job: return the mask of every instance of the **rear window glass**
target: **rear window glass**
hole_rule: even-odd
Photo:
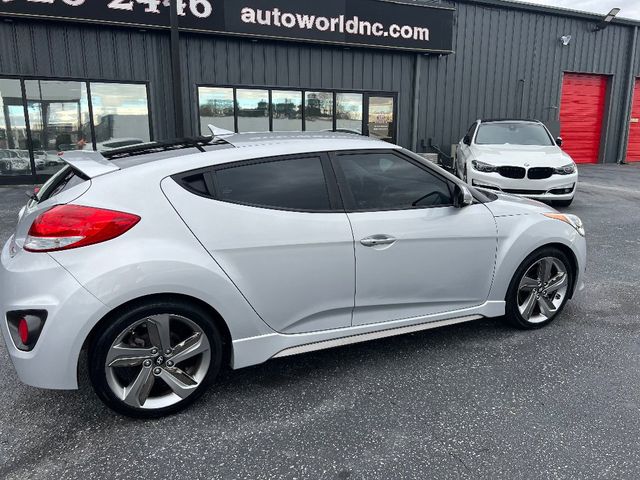
[[[219,200],[269,208],[310,211],[326,211],[331,209],[329,197],[321,162],[318,156],[309,158],[289,159],[249,164],[216,170],[216,192]]]
[[[88,180],[89,179],[79,172],[75,171],[72,167],[66,165],[60,172],[50,179],[51,183],[47,182],[43,187],[42,192],[38,197],[38,201],[43,201],[72,188]]]
[[[475,143],[481,145],[502,145],[506,144],[521,145],[550,146],[554,144],[551,138],[544,127],[540,124],[522,123],[513,122],[513,123],[502,122],[500,123],[493,123],[481,124],[479,128],[475,139]]]

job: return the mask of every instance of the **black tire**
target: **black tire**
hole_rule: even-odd
[[[553,247],[544,247],[532,253],[523,261],[514,274],[508,289],[506,297],[505,319],[514,327],[525,330],[536,329],[546,326],[554,320],[563,310],[572,291],[575,280],[575,273],[572,264],[566,254],[562,251]],[[568,278],[567,290],[561,304],[557,309],[554,315],[549,320],[534,323],[525,319],[520,312],[518,305],[518,289],[520,282],[529,269],[537,262],[546,257],[554,257],[565,265]]]
[[[559,207],[568,207],[572,204],[573,200],[573,198],[569,200],[557,200],[553,201],[553,205]]]
[[[223,357],[223,339],[209,313],[199,306],[187,303],[171,301],[152,301],[132,305],[118,312],[116,316],[107,320],[94,335],[88,350],[89,376],[94,390],[99,398],[110,408],[120,414],[135,418],[156,418],[176,413],[186,408],[198,399],[214,381],[220,370]],[[114,341],[127,329],[141,320],[151,316],[164,314],[177,315],[190,320],[198,326],[206,336],[210,347],[210,359],[207,373],[197,387],[185,398],[169,406],[154,409],[133,407],[117,397],[109,385],[105,368],[108,353]]]

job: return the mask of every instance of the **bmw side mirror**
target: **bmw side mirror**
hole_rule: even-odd
[[[562,146],[562,137],[557,137],[555,141],[556,141],[557,146]]]
[[[465,135],[463,139],[463,143],[470,146],[471,144],[471,140],[469,136],[467,135]]]
[[[462,208],[471,205],[473,202],[473,196],[467,187],[463,185],[456,184],[454,191],[453,200],[453,204],[455,208]]]

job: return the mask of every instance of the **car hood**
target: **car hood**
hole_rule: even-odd
[[[572,163],[571,157],[556,146],[538,146],[510,145],[506,144],[504,145],[473,145],[472,150],[474,159],[494,165],[499,166],[524,166],[527,164],[532,167],[560,167]]]
[[[544,203],[531,199],[514,195],[490,191],[490,193],[498,197],[496,200],[484,204],[492,213],[495,217],[532,214],[537,213],[543,213],[556,212],[555,209]]]

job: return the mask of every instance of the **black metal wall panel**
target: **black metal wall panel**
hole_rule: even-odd
[[[481,117],[534,117],[553,125],[558,121],[563,71],[609,75],[610,99],[604,134],[603,159],[608,162],[616,161],[624,124],[624,104],[633,29],[629,22],[614,23],[604,30],[595,33],[595,17],[565,14],[532,7],[515,6],[490,0],[461,0],[444,4],[456,7],[454,33],[454,55],[424,55],[421,62],[418,122],[418,150],[425,150],[429,139],[446,151],[461,138],[469,124]],[[258,41],[210,35],[186,34],[181,35],[182,81],[186,134],[198,134],[196,84],[216,84],[387,91],[398,93],[398,143],[407,147],[411,145],[415,54],[395,51],[335,47],[286,42]],[[175,127],[172,94],[169,34],[165,32],[46,21],[0,21],[0,75],[16,75],[149,82],[154,138],[159,139],[174,137]],[[564,47],[559,40],[562,35],[572,35],[571,43]],[[636,55],[634,72],[640,76],[640,55]]]
[[[0,22],[0,75],[13,75],[46,77],[149,82],[150,89],[150,106],[153,119],[154,138],[159,139],[172,137],[174,130],[174,114],[171,99],[171,74],[169,58],[169,38],[167,34],[154,31],[143,31],[132,29],[109,28],[78,24],[41,21]]]
[[[267,41],[248,41],[232,38],[186,34],[182,36],[183,80],[183,94],[188,100],[185,106],[188,117],[187,130],[197,134],[198,123],[197,84],[225,85],[274,86],[311,89],[315,88],[332,89],[386,91],[398,93],[398,142],[404,145],[410,145],[411,129],[412,90],[414,63],[413,54],[359,49],[351,49]]]
[[[556,129],[558,124],[563,72],[582,72],[608,75],[610,83],[610,109],[604,133],[603,159],[608,162],[615,162],[619,146],[617,140],[623,127],[622,119],[628,58],[633,27],[613,24],[604,30],[595,33],[593,20],[532,12],[516,8],[503,8],[470,2],[456,3],[456,16],[454,34],[454,54],[446,56],[427,56],[422,63],[420,108],[418,141],[428,142],[429,137],[446,151],[463,136],[468,126],[478,118],[513,117],[536,118]],[[570,45],[563,46],[559,39],[563,35],[572,35]],[[640,72],[640,58],[635,69]]]

